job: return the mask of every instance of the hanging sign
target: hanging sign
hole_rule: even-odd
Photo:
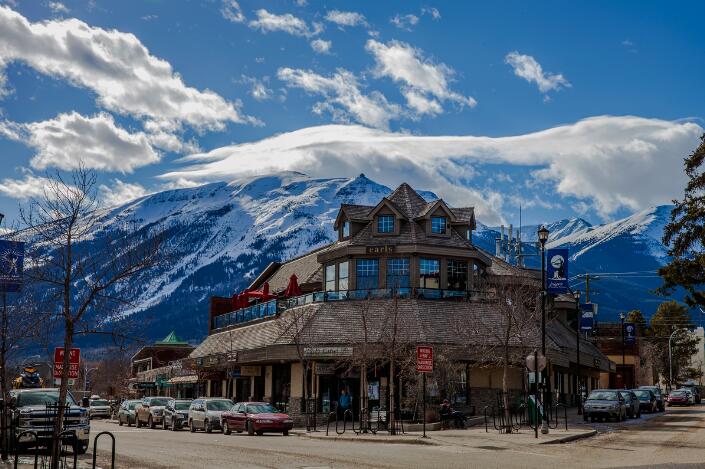
[[[557,294],[563,294],[568,292],[568,261],[569,253],[568,249],[562,248],[560,249],[551,249],[547,250],[546,289],[548,293]]]
[[[68,378],[75,379],[79,377],[80,357],[80,349],[76,348],[71,348],[69,355],[69,373]],[[53,375],[55,379],[60,379],[62,375],[64,355],[64,347],[56,347],[54,355],[54,364]]]
[[[591,332],[594,328],[594,307],[595,305],[591,303],[581,304],[580,307],[581,314],[580,323],[580,330],[584,332]]]
[[[433,373],[433,348],[429,346],[417,346],[416,371],[422,373]]]
[[[23,264],[24,256],[24,243],[5,240],[0,240],[0,292],[20,292],[22,285]]]
[[[634,323],[624,323],[624,336],[626,345],[633,345],[636,340],[636,328]]]

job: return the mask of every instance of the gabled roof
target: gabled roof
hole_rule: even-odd
[[[407,218],[416,218],[420,212],[424,210],[428,204],[408,183],[403,183],[393,191],[387,198],[389,200],[394,203]]]
[[[369,214],[369,217],[372,217],[381,210],[382,207],[386,207],[393,211],[398,217],[403,218],[408,218],[404,212],[392,201],[387,198],[383,198],[372,210]]]
[[[188,342],[182,340],[176,335],[175,331],[172,330],[165,338],[160,341],[155,342],[155,345],[189,345]]]
[[[428,217],[431,214],[438,208],[442,208],[451,218],[450,222],[456,222],[456,218],[454,213],[442,199],[440,199],[428,204],[415,218],[420,219]]]
[[[354,221],[366,221],[370,220],[370,213],[374,208],[373,206],[346,204],[341,204],[340,210],[339,210],[334,223],[334,229],[338,230],[343,215],[348,219]]]

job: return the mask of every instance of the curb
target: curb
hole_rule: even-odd
[[[591,431],[579,434],[570,435],[565,437],[541,442],[538,444],[560,444],[570,442],[595,436],[598,432],[596,429]]]
[[[358,442],[371,443],[417,445],[421,445],[438,446],[439,444],[430,438],[424,439],[419,437],[415,437],[408,439],[398,439],[394,440],[365,437],[357,437],[353,438],[338,436],[339,435],[323,436],[312,435],[305,433],[296,433],[296,436],[307,439],[314,440],[345,442],[350,442],[354,443]]]

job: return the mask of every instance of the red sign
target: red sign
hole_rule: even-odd
[[[76,348],[70,349],[69,360],[69,379],[77,379],[79,375],[80,359],[80,349]],[[54,355],[54,367],[53,374],[55,379],[60,379],[62,374],[64,355],[64,347],[56,347]]]
[[[417,353],[416,368],[417,372],[424,373],[433,373],[433,348],[429,346],[417,346]]]

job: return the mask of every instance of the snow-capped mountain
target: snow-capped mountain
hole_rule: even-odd
[[[102,219],[104,230],[118,229],[127,222],[143,228],[160,224],[166,235],[164,251],[168,261],[120,287],[129,291],[134,307],[125,314],[148,333],[149,338],[159,338],[175,328],[179,334],[192,341],[200,340],[207,332],[208,298],[213,295],[228,296],[246,287],[268,262],[288,259],[334,240],[333,222],[341,203],[374,205],[392,190],[361,175],[355,178],[312,179],[302,174],[290,172],[156,193],[108,210]],[[625,219],[601,226],[593,226],[581,219],[560,220],[548,226],[552,234],[549,246],[568,246],[572,253],[571,275],[586,272],[615,272],[656,269],[665,261],[665,250],[659,246],[659,239],[670,208],[665,206],[641,212]],[[592,300],[601,303],[600,315],[609,315],[620,309],[644,308],[647,314],[654,312],[645,296],[655,278],[621,281],[606,280],[594,286],[596,295]],[[478,223],[474,244],[494,254],[497,230]],[[525,254],[535,254],[535,227],[524,227]],[[526,257],[526,265],[537,266],[538,257]],[[426,199],[436,199],[435,194],[422,192]]]

